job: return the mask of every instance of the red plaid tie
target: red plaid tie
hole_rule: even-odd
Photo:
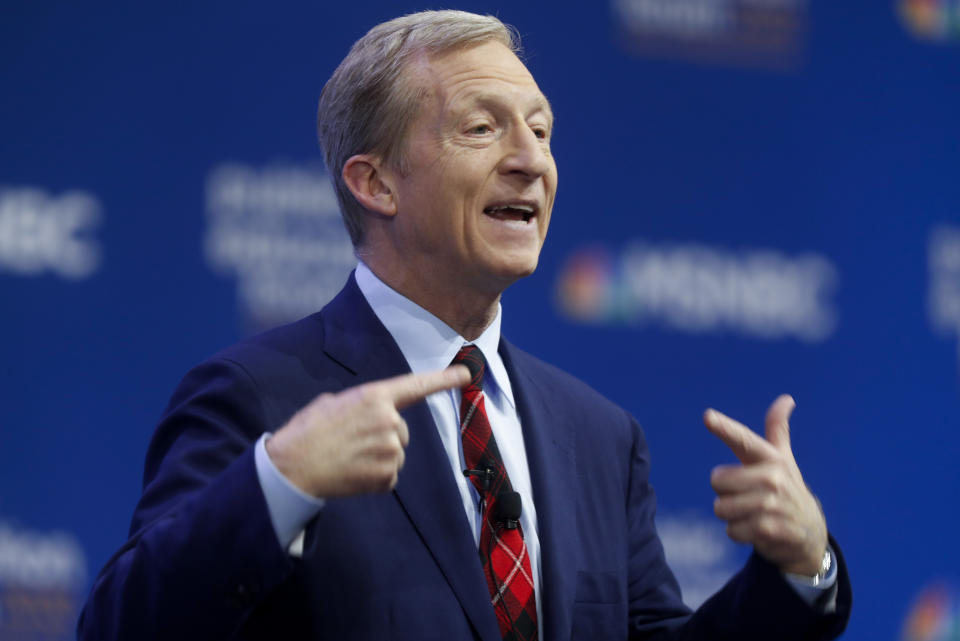
[[[475,471],[469,476],[482,499],[482,522],[479,550],[502,637],[506,641],[532,641],[538,638],[537,617],[534,587],[529,557],[519,522],[513,528],[498,517],[498,499],[505,494],[513,492],[485,411],[482,384],[486,363],[481,351],[475,345],[465,345],[454,359],[454,364],[465,364],[470,370],[473,380],[463,389],[460,412],[462,441],[465,462],[469,470]]]

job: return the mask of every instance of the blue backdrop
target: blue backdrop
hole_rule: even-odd
[[[709,470],[733,457],[700,424],[702,409],[712,405],[759,428],[768,402],[785,390],[799,401],[792,428],[796,456],[849,560],[857,604],[845,639],[960,640],[960,515],[960,340],[960,4],[955,0],[618,0],[584,3],[460,1],[458,8],[496,14],[521,30],[528,65],[554,105],[560,189],[539,271],[504,294],[504,331],[516,344],[569,370],[634,412],[648,432],[667,552],[693,605],[728,576],[744,557],[713,518]],[[313,2],[75,3],[39,1],[0,4],[0,528],[0,639],[70,639],[76,610],[94,575],[125,538],[151,430],[179,376],[205,356],[253,331],[311,312],[339,287],[353,262],[314,140],[314,109],[320,88],[353,41],[375,23],[424,6],[404,1],[369,0],[358,5]]]

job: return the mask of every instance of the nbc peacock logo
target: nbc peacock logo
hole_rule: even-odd
[[[902,19],[913,34],[924,39],[940,41],[955,40],[960,40],[960,0],[899,0],[899,12]]]
[[[615,316],[615,277],[611,252],[599,245],[578,249],[568,261],[558,282],[557,293],[558,304],[568,317],[584,323],[602,323],[608,321]]]
[[[899,641],[960,641],[960,595],[955,586],[939,581],[930,584],[917,596],[905,621]]]

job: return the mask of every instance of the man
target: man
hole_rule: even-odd
[[[320,136],[360,264],[341,293],[318,314],[232,347],[192,371],[180,385],[150,444],[142,496],[126,543],[99,575],[78,626],[81,639],[704,639],[826,639],[843,631],[850,604],[848,579],[815,499],[807,490],[791,454],[787,423],[793,401],[784,395],[768,413],[765,439],[711,409],[705,416],[707,427],[731,447],[743,463],[713,472],[717,511],[733,539],[753,544],[756,551],[742,572],[694,614],[683,605],[653,524],[654,505],[644,436],[631,416],[579,382],[500,339],[500,294],[511,284],[534,270],[548,228],[558,176],[550,148],[553,112],[517,55],[514,35],[496,19],[458,12],[423,12],[378,25],[356,44],[323,90],[319,113]]]

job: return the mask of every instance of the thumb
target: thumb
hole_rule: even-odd
[[[789,419],[796,405],[794,399],[789,394],[782,394],[771,405],[767,412],[765,420],[765,439],[782,452],[790,453],[791,449]]]

